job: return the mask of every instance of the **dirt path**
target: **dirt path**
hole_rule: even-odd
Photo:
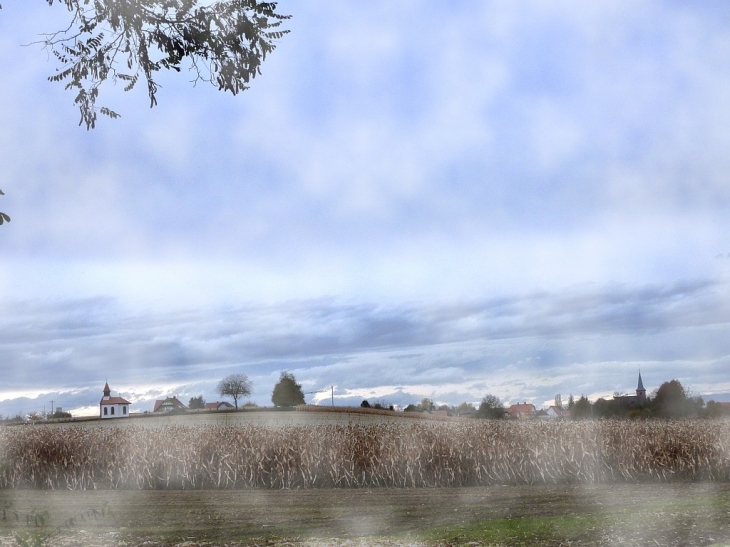
[[[0,506],[6,507],[5,520],[0,521],[0,545],[16,545],[14,534],[35,534],[61,526],[49,545],[83,545],[88,547],[116,545],[252,545],[256,544],[337,545],[420,545],[429,538],[428,544],[439,543],[439,530],[444,537],[461,537],[453,531],[488,522],[552,522],[563,517],[591,519],[592,525],[576,537],[585,545],[706,545],[730,541],[730,484],[701,484],[499,487],[477,488],[271,491],[256,490],[238,491],[0,491]],[[47,511],[51,521],[43,528],[27,517]],[[112,510],[112,516],[94,518],[88,511],[106,506]]]

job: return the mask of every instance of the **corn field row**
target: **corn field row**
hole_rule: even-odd
[[[230,426],[171,426],[152,429],[138,426],[57,428],[42,426],[0,428],[0,488],[95,489],[203,489],[373,487],[420,487],[580,482],[587,483],[626,481],[730,481],[730,422],[688,421],[666,422],[506,422],[472,421],[460,423],[420,422],[399,423],[387,422],[370,425],[324,425],[271,427],[256,425]]]

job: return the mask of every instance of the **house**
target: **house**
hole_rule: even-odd
[[[556,406],[550,406],[545,412],[547,417],[551,419],[566,418],[570,418],[570,410],[561,408]]]
[[[520,404],[516,404],[512,405],[507,409],[507,413],[514,418],[522,420],[534,417],[536,414],[536,409],[533,404],[529,404],[525,402],[526,403]]]
[[[204,408],[206,410],[225,410],[234,409],[234,406],[224,400],[223,402],[217,402],[205,403]]]
[[[646,391],[643,385],[641,374],[639,371],[638,384],[636,391],[636,395],[619,395],[618,393],[614,394],[614,401],[630,406],[642,406],[646,404]]]
[[[105,382],[102,399],[100,401],[100,419],[124,418],[129,416],[129,408],[131,404],[130,402],[120,397],[112,397],[108,383],[109,382]]]
[[[154,405],[153,412],[169,412],[175,410],[187,410],[187,406],[185,405],[179,400],[174,395],[173,397],[169,397],[163,400],[156,400]]]

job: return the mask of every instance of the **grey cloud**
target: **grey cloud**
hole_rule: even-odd
[[[730,308],[725,297],[728,287],[718,282],[698,281],[662,286],[585,288],[455,304],[384,306],[318,300],[293,302],[284,305],[216,308],[147,314],[129,314],[107,299],[43,303],[8,303],[8,309],[24,309],[18,316],[8,314],[0,321],[4,335],[0,342],[0,358],[6,365],[5,388],[16,391],[42,388],[52,392],[58,385],[83,389],[113,376],[116,383],[148,384],[158,382],[185,384],[203,382],[211,394],[215,378],[234,370],[244,370],[257,381],[259,401],[267,402],[269,388],[265,387],[280,370],[296,370],[298,379],[317,386],[335,384],[355,389],[386,385],[496,385],[483,379],[492,377],[500,389],[521,392],[524,396],[570,384],[597,391],[614,388],[601,382],[608,372],[592,371],[585,384],[576,384],[577,376],[594,362],[624,362],[629,383],[637,366],[666,367],[666,376],[692,375],[681,369],[687,362],[700,362],[702,377],[722,378],[723,356],[730,355]],[[517,377],[510,381],[503,378],[511,367],[520,374],[536,374],[532,384]]]

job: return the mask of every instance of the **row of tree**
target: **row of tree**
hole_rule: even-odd
[[[421,412],[446,411],[451,416],[473,416],[477,418],[488,419],[500,419],[504,417],[505,413],[505,408],[498,397],[490,394],[484,397],[477,409],[471,402],[464,402],[457,406],[442,405],[438,406],[429,398],[425,398],[418,404],[410,404],[404,408],[404,412]]]
[[[576,400],[571,394],[566,407],[572,419],[613,418],[662,418],[666,419],[687,417],[718,418],[727,413],[721,404],[711,399],[706,405],[702,397],[694,395],[677,380],[672,380],[664,383],[649,397],[642,402],[620,397],[609,399],[600,398],[593,403],[584,395]],[[430,399],[425,398],[418,404],[409,404],[404,410],[408,412],[432,412],[436,410],[444,410],[454,416],[470,415],[481,419],[500,419],[505,417],[505,409],[498,396],[486,395],[477,409],[472,403],[464,402],[457,406],[437,405]],[[555,406],[564,409],[560,395],[555,397]],[[365,400],[361,406],[369,406]]]
[[[272,403],[277,407],[291,407],[305,403],[304,393],[300,384],[296,382],[294,375],[285,371],[280,374],[279,380],[274,387],[271,398]],[[220,381],[215,391],[220,395],[233,398],[235,408],[238,409],[238,400],[251,394],[253,387],[252,383],[245,374],[231,374]],[[190,398],[188,408],[193,409],[204,409],[205,401],[202,395]]]
[[[664,383],[649,397],[643,402],[633,401],[618,397],[611,399],[600,398],[592,403],[583,395],[574,403],[569,402],[568,408],[573,419],[607,418],[662,418],[666,419],[688,417],[717,418],[723,415],[725,408],[719,403],[711,399],[706,405],[701,396],[694,395],[682,385],[679,380],[674,379]]]

